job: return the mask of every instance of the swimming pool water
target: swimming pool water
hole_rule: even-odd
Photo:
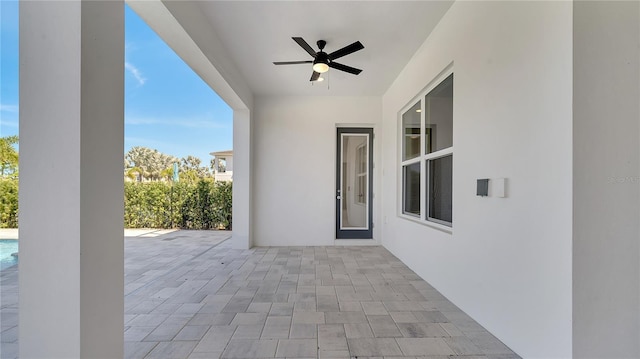
[[[12,256],[12,253],[18,252],[18,240],[10,240],[0,239],[0,270],[10,267],[18,263],[18,258]]]

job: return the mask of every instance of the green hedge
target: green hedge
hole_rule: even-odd
[[[125,182],[124,187],[125,196],[124,213],[124,228],[171,228],[194,229],[231,229],[232,221],[232,184],[228,182],[214,182],[210,180],[201,180],[193,184],[186,183],[152,182],[141,183]],[[0,179],[0,228],[18,228],[18,179]]]
[[[195,229],[231,229],[231,201],[232,185],[228,182],[215,182],[208,180],[201,180],[194,184],[183,183],[153,182],[140,183],[130,182],[125,182],[125,209],[124,224],[125,228],[172,228]]]
[[[0,178],[0,228],[17,228],[18,224],[18,179],[10,179]]]

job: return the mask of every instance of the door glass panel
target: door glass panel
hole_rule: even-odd
[[[369,134],[355,134],[343,134],[341,140],[341,152],[342,170],[340,183],[342,184],[341,193],[341,229],[368,229],[369,176]]]

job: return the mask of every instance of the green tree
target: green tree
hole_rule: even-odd
[[[17,178],[18,174],[19,154],[14,145],[18,144],[18,136],[9,136],[5,137],[0,137],[0,177],[7,178]]]
[[[161,178],[164,180],[171,182],[173,179],[173,167],[169,167],[161,171]]]
[[[211,172],[209,168],[205,166],[201,166],[201,160],[194,156],[188,155],[190,156],[185,157],[181,159],[181,172],[189,173],[188,178],[195,178],[199,179],[210,178],[212,177]]]
[[[194,184],[198,182],[201,178],[199,177],[197,172],[193,170],[181,170],[179,173],[179,177],[180,181],[185,183]]]
[[[126,177],[130,179],[135,181],[140,182],[142,181],[142,177],[143,171],[139,168],[137,167],[134,167],[126,169]]]
[[[135,171],[131,171],[137,173],[138,179],[139,182],[148,181],[156,181],[165,177],[164,171],[171,167],[175,163],[180,161],[174,156],[164,154],[155,149],[151,149],[146,147],[137,146],[131,148],[125,155],[125,172],[129,177],[129,170],[135,169]]]

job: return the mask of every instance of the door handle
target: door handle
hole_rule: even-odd
[[[337,196],[336,199],[341,200],[341,196]]]

